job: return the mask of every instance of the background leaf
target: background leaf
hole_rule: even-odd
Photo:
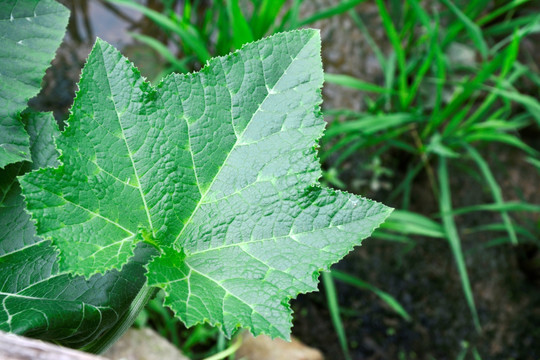
[[[70,12],[64,7],[53,0],[0,0],[0,101],[1,105],[0,110],[0,169],[11,163],[30,159],[29,138],[19,117],[19,113],[27,107],[28,100],[39,92],[41,80],[52,59],[64,35]]]
[[[59,274],[56,252],[49,242],[37,237],[34,225],[26,212],[16,176],[33,168],[58,165],[53,138],[58,131],[51,114],[35,113],[28,113],[23,116],[30,139],[33,163],[25,162],[8,165],[5,170],[0,170],[0,284],[0,300],[2,304],[0,311],[0,330],[56,342],[68,346],[77,348],[89,346],[96,340],[106,335],[129,310],[131,303],[145,282],[142,264],[148,260],[153,250],[147,246],[142,246],[137,250],[135,258],[123,268],[121,272],[115,271],[102,275],[97,275],[88,280],[67,274]]]

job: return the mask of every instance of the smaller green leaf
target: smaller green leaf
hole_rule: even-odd
[[[0,286],[0,330],[50,341],[74,348],[88,347],[90,350],[94,344],[109,336],[123,317],[130,312],[131,303],[145,283],[143,264],[147,262],[154,251],[148,246],[139,246],[132,261],[125,265],[121,272],[115,271],[86,280],[82,277],[75,277],[58,271],[57,253],[50,243],[36,236],[36,229],[25,208],[16,176],[29,170],[58,165],[54,139],[58,134],[56,123],[51,114],[24,112],[23,117],[30,140],[33,162],[10,164],[4,170],[0,170]]]

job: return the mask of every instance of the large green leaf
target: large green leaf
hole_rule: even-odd
[[[0,285],[0,330],[7,331],[57,342],[74,347],[82,347],[101,337],[113,328],[126,312],[130,310],[130,304],[145,283],[143,263],[149,259],[151,249],[141,247],[137,252],[136,257],[119,272],[115,270],[104,275],[97,275],[87,280],[80,276],[76,277],[58,272],[57,254],[49,241],[45,241],[36,236],[34,226],[24,208],[24,202],[15,176],[32,168],[57,165],[53,136],[57,132],[54,120],[50,114],[26,114],[24,118],[30,138],[33,163],[24,162],[8,165],[4,170],[0,170]]]
[[[56,169],[42,169],[24,176],[22,183],[29,210],[37,222],[38,233],[51,240],[61,253],[60,269],[87,276],[120,267],[131,257],[136,243],[141,240],[154,244],[162,253],[149,264],[149,284],[167,290],[166,302],[187,325],[205,321],[218,326],[229,336],[239,326],[251,328],[252,332],[287,338],[291,327],[288,301],[299,293],[316,290],[318,274],[345,255],[388,216],[390,208],[354,195],[319,188],[316,184],[321,174],[316,154],[317,139],[322,135],[324,124],[319,108],[323,78],[319,33],[312,29],[279,34],[248,45],[228,56],[211,60],[198,74],[168,76],[155,90],[143,80],[136,69],[112,47],[102,41],[97,42],[84,69],[68,127],[58,140],[62,165]]]
[[[0,169],[8,164],[25,160],[30,160],[29,139],[18,114],[27,107],[28,100],[39,92],[41,80],[55,53],[64,35],[69,16],[69,12],[66,8],[52,0],[0,0]]]

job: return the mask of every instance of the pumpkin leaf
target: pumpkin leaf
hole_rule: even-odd
[[[341,258],[385,220],[391,210],[383,205],[354,195],[322,188],[317,184],[321,174],[316,148],[325,126],[319,109],[323,79],[318,30],[301,30],[280,34],[246,45],[240,50],[227,56],[213,59],[198,73],[184,75],[172,74],[154,89],[119,52],[101,40],[97,41],[84,69],[67,128],[57,140],[61,164],[58,168],[40,169],[24,176],[21,181],[28,208],[36,222],[39,235],[51,240],[60,253],[60,270],[88,276],[123,267],[133,255],[136,244],[142,241],[154,245],[161,253],[148,264],[148,284],[165,289],[167,305],[189,326],[204,321],[220,327],[230,337],[238,327],[248,327],[255,334],[263,333],[288,339],[291,325],[291,311],[287,302],[299,293],[316,290],[319,273]]]

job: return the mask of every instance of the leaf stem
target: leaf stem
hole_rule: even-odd
[[[151,298],[157,293],[159,289],[154,287],[150,287],[145,284],[141,289],[132,302],[129,309],[124,313],[115,326],[110,329],[97,339],[84,347],[81,350],[92,353],[99,354],[103,353],[113,345],[129,328],[134,322],[136,318]]]
[[[157,241],[151,232],[145,229],[139,229],[141,236],[142,234],[143,242],[149,244],[161,252],[160,247]]]
[[[238,350],[242,343],[242,336],[238,336],[232,345],[231,345],[226,349],[203,360],[219,360],[224,359],[229,356],[234,354]]]

